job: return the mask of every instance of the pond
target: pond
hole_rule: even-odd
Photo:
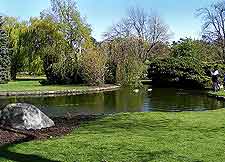
[[[207,97],[207,95],[204,91],[182,90],[172,88],[168,89],[162,88],[164,89],[157,88],[153,89],[151,93],[147,91],[148,87],[145,88],[136,93],[132,90],[126,89],[122,89],[115,91],[111,92],[107,92],[95,94],[90,94],[71,96],[42,97],[4,97],[0,98],[0,108],[4,107],[7,103],[23,102],[33,104],[39,108],[48,115],[52,117],[57,117],[69,115],[76,115],[99,114],[108,114],[122,112],[149,112],[160,111],[164,112],[185,111],[201,111],[219,109],[225,107],[225,102],[217,100],[213,98]]]

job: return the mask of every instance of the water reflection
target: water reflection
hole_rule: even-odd
[[[187,90],[167,89],[154,89],[152,92],[151,96],[149,98],[150,102],[150,106],[148,107],[152,108],[152,111],[197,111],[212,110],[222,108],[225,106],[225,102],[221,101],[219,101],[213,98],[209,98],[204,92],[195,91],[191,90]]]
[[[4,107],[7,103],[24,102],[36,105],[38,107],[48,115],[51,116],[60,116],[82,114],[95,114],[106,113],[129,112],[135,112],[158,111],[201,111],[222,108],[225,106],[225,103],[212,98],[207,97],[207,95],[198,91],[192,91],[172,89],[155,89],[151,92],[147,92],[147,86],[142,90],[139,93],[135,93],[131,90],[127,89],[122,89],[117,91],[94,94],[71,96],[45,97],[8,97],[0,98],[0,107]]]

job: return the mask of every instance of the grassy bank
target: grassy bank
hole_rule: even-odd
[[[222,90],[218,92],[215,92],[211,91],[207,93],[211,96],[220,97],[225,97],[225,91],[223,90]]]
[[[38,80],[26,80],[24,81],[14,81],[10,82],[7,84],[0,84],[0,92],[17,91],[47,91],[64,90],[76,89],[79,90],[84,90],[88,89],[88,86],[69,85],[56,85],[42,86],[39,82]]]
[[[62,138],[48,140],[46,141],[35,141],[12,146],[6,147],[0,149],[0,161],[5,162],[18,161],[29,162],[27,161],[38,162],[54,162],[58,161],[63,162],[89,162],[100,162],[104,161],[111,162],[181,162],[219,162],[224,161],[225,157],[224,149],[225,143],[225,110],[218,110],[220,111],[204,112],[165,113],[144,113],[122,114],[108,117],[82,125],[78,130],[74,130],[72,134]]]
[[[22,74],[24,75],[17,75],[16,80],[45,80],[46,78],[46,76],[44,75],[40,76],[36,76],[26,75]]]

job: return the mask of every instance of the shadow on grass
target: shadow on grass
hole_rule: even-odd
[[[9,148],[17,144],[19,144],[33,140],[33,137],[28,137],[20,141],[18,141],[12,144],[7,144],[3,146],[0,147],[0,158],[5,158],[3,159],[10,160],[16,162],[59,162],[61,161],[56,161],[47,159],[40,156],[36,155],[23,154],[10,151]]]

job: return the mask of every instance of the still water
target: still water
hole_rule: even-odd
[[[117,91],[111,92],[107,92],[96,94],[91,94],[72,96],[43,97],[6,97],[0,98],[0,108],[4,107],[7,103],[23,102],[32,104],[36,106],[49,116],[54,117],[64,116],[68,115],[93,114],[106,114],[122,112],[144,112],[161,111],[165,112],[178,111],[202,111],[218,109],[225,107],[225,102],[216,100],[216,99],[207,97],[206,93],[204,92],[189,90],[167,89],[161,89],[157,88],[152,90],[152,92],[147,91],[148,87],[145,88],[136,93],[129,89],[121,89]]]

